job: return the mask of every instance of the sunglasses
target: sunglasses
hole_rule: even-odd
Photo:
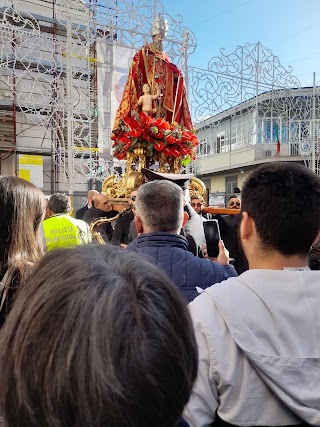
[[[238,201],[236,202],[231,202],[230,201],[229,206],[232,207],[235,205],[238,207],[240,207],[240,202]]]
[[[136,201],[136,196],[131,196],[130,200],[131,198],[131,201]]]
[[[201,207],[202,205],[202,203],[191,203],[191,206],[194,207]]]

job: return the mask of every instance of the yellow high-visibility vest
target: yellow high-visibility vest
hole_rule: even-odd
[[[71,247],[81,244],[86,244],[91,241],[89,227],[84,221],[77,220],[65,214],[58,214],[60,215],[55,215],[43,221],[44,238],[47,252],[53,249]]]

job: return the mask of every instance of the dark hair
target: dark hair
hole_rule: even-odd
[[[69,196],[67,194],[61,193],[54,193],[50,198],[48,202],[48,209],[50,209],[54,214],[58,214],[69,213],[72,209],[71,201]]]
[[[318,242],[315,242],[311,249],[309,253],[308,259],[308,263],[311,270],[320,270],[320,240],[316,241]]]
[[[228,200],[230,201],[232,198],[236,198],[240,200],[240,194],[232,194],[229,198]]]
[[[20,279],[23,281],[29,272],[30,266],[40,258],[43,253],[43,247],[41,239],[39,235],[39,227],[45,211],[46,203],[43,193],[35,186],[31,183],[20,178],[11,176],[0,176],[0,272],[1,278],[9,267],[16,271]]]
[[[183,218],[183,204],[184,202],[182,189],[176,184],[167,180],[154,180],[141,186],[138,191],[136,201],[136,215],[143,219],[145,223],[152,231],[171,232],[178,230],[181,227]]]
[[[173,427],[189,398],[197,369],[197,349],[191,320],[185,302],[176,288],[163,272],[136,254],[101,245],[52,251],[45,255],[33,272],[19,295],[0,335],[0,412],[4,418],[7,426],[22,427],[94,427]]]
[[[246,212],[253,218],[259,236],[264,247],[277,251],[284,255],[307,255],[320,229],[320,177],[307,168],[299,164],[291,162],[274,162],[260,166],[253,171],[243,186],[241,204],[241,211]]]

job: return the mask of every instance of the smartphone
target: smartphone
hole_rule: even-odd
[[[219,252],[219,248],[218,244],[220,239],[221,241],[220,231],[219,227],[218,220],[214,219],[215,220],[208,220],[204,222],[203,223],[204,230],[207,248],[208,257],[213,258],[219,257],[218,256]]]

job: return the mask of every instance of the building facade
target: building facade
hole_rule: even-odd
[[[261,94],[249,100],[201,122],[196,126],[199,142],[198,151],[197,174],[205,183],[209,190],[210,198],[210,204],[221,205],[227,201],[229,196],[233,193],[235,188],[241,188],[243,181],[250,170],[262,163],[274,161],[293,161],[302,163],[319,173],[319,144],[320,138],[319,87],[304,88],[270,91]]]

